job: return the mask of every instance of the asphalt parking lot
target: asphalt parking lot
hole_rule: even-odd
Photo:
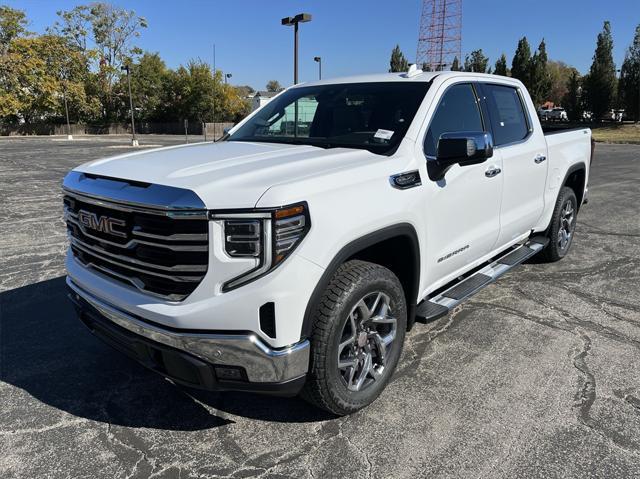
[[[590,186],[590,202],[580,212],[575,240],[569,256],[557,264],[524,264],[456,309],[453,314],[427,325],[418,324],[408,336],[402,360],[393,382],[374,404],[354,416],[334,419],[300,401],[240,394],[203,393],[177,387],[101,344],[77,321],[65,295],[63,272],[65,237],[59,187],[63,175],[73,166],[91,159],[127,151],[126,137],[84,138],[72,142],[51,138],[0,139],[0,265],[0,477],[110,478],[115,477],[316,477],[496,477],[640,477],[640,146],[598,145]],[[142,145],[183,143],[182,137],[143,137]]]

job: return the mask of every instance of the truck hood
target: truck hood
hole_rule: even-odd
[[[340,148],[326,149],[303,145],[225,141],[217,143],[199,143],[137,152],[93,161],[79,166],[75,171],[116,178],[184,188],[194,191],[209,209],[254,207],[266,190],[275,185],[313,176],[323,175],[337,170],[356,168],[387,158],[365,150]]]

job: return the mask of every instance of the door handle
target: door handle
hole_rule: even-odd
[[[501,173],[501,169],[497,167],[491,167],[485,171],[485,176],[491,178],[496,176]]]
[[[539,154],[534,158],[534,162],[537,164],[539,164],[545,161],[546,160],[546,156]]]

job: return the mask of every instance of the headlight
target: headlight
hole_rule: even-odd
[[[229,257],[236,258],[255,258],[256,266],[248,271],[224,284],[221,290],[228,291],[245,284],[266,274],[274,269],[286,259],[300,243],[311,227],[308,209],[306,202],[276,209],[261,209],[248,212],[226,212],[222,213],[212,212],[211,218],[215,220],[221,220],[224,230],[224,250]]]

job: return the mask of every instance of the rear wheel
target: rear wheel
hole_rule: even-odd
[[[549,241],[548,245],[544,248],[540,255],[542,260],[548,262],[554,262],[563,258],[568,252],[572,243],[575,229],[577,214],[577,200],[574,191],[570,188],[563,186],[557,199],[548,233]]]
[[[399,360],[403,345],[407,318],[406,303],[402,287],[397,277],[389,270],[376,264],[355,260],[342,265],[331,280],[315,313],[313,331],[310,339],[312,351],[309,376],[302,394],[305,399],[317,406],[337,415],[351,414],[373,402],[385,387]]]

